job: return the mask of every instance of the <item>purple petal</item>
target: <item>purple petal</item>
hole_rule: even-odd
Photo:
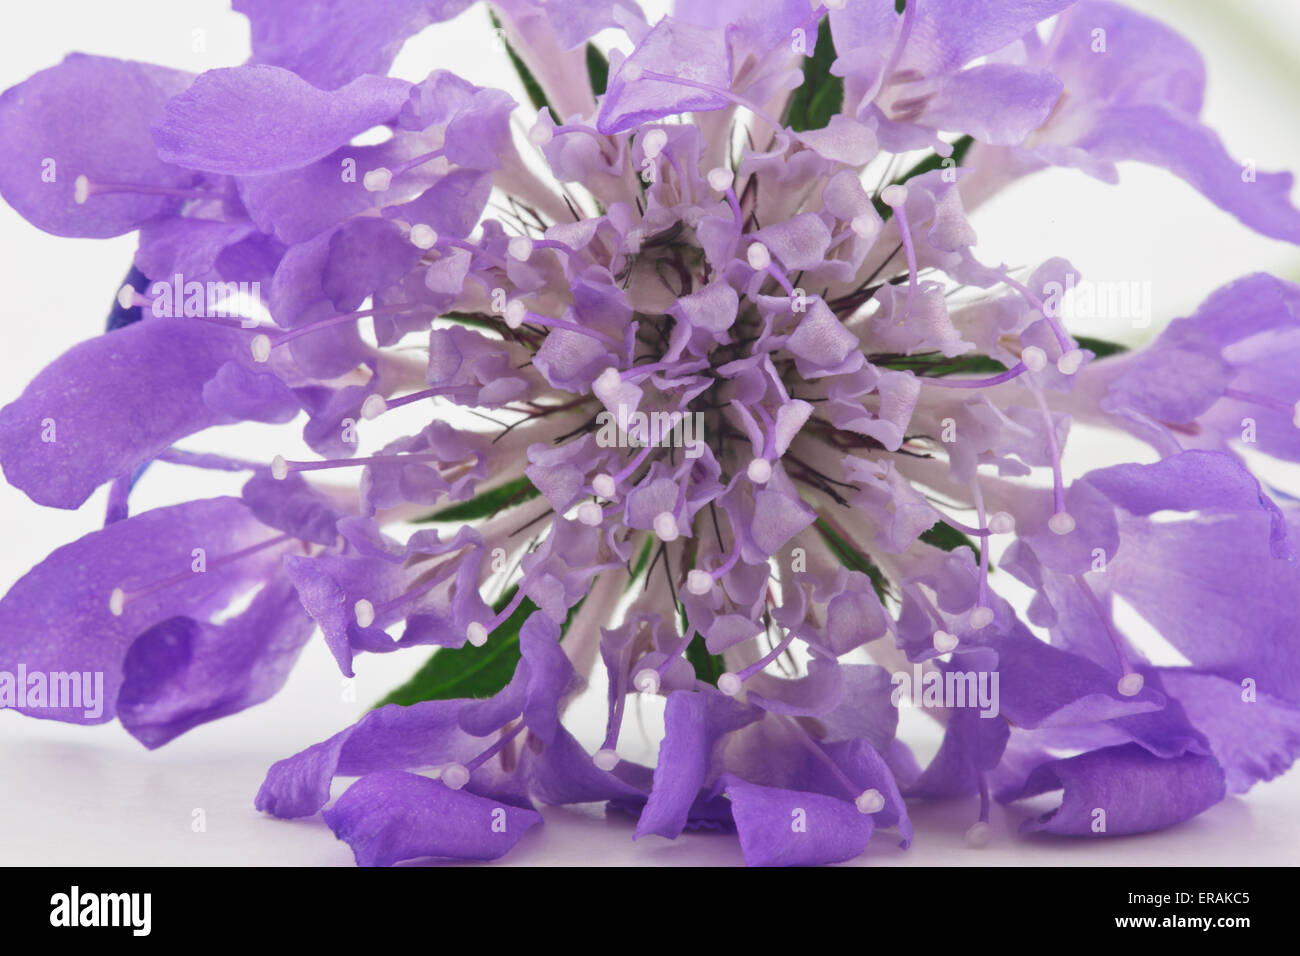
[[[1075,836],[1115,836],[1161,829],[1194,817],[1225,797],[1224,773],[1212,756],[1189,755],[1163,760],[1134,743],[1091,751],[1074,757],[1051,761],[1038,767],[1030,775],[1022,791],[1011,799],[1021,799],[1062,788],[1065,793],[1060,807],[1020,825],[1024,832],[1044,832]],[[1097,811],[1104,811],[1104,829],[1098,829],[1101,818]]]
[[[239,560],[195,572],[196,550],[201,548],[207,563],[273,539],[273,532],[258,522],[237,498],[212,498],[156,509],[121,520],[55,550],[11,588],[0,602],[0,669],[13,675],[21,663],[29,674],[79,671],[103,676],[98,713],[86,714],[87,707],[16,709],[39,717],[79,723],[99,723],[113,719],[124,678],[124,660],[137,637],[162,622],[181,616],[203,621],[226,608],[232,600],[274,575],[285,546],[264,549]],[[110,612],[110,596],[116,588],[128,592],[120,616]],[[181,708],[189,697],[172,688],[171,706]],[[200,699],[208,690],[195,686],[190,691]]]
[[[468,7],[473,0],[372,0],[360,5],[340,0],[233,0],[232,7],[249,18],[254,61],[287,68],[322,89],[335,89],[364,74],[385,75],[405,41],[430,24],[451,19]]]
[[[174,617],[162,622],[138,637],[123,661],[123,685],[118,700],[118,716],[125,729],[149,748],[157,748],[195,726],[238,712],[266,700],[278,692],[316,626],[297,602],[291,583],[280,577],[258,593],[249,607],[232,619],[214,625],[189,617]]]
[[[384,771],[367,775],[354,783],[323,816],[335,835],[351,847],[359,866],[389,866],[405,860],[430,857],[464,860],[492,860],[501,857],[513,847],[530,827],[543,822],[539,812],[475,795],[467,790],[451,790],[437,780],[401,771]]]
[[[163,118],[151,128],[160,158],[194,169],[241,175],[271,173],[303,167],[329,154],[358,134],[394,118],[409,94],[410,84],[402,80],[365,75],[332,92],[320,90],[288,70],[270,66],[252,65],[208,71],[200,75],[189,89],[167,102]]]
[[[0,96],[0,195],[24,217],[43,230],[59,235],[102,238],[129,232],[148,219],[178,209],[181,198],[126,192],[90,196],[83,205],[75,201],[75,184],[80,175],[95,183],[124,183],[171,188],[191,186],[194,174],[160,161],[148,137],[149,122],[161,113],[164,103],[187,88],[193,75],[146,64],[72,53],[59,65],[39,72]]]
[[[226,421],[203,402],[203,387],[225,362],[248,352],[244,333],[200,320],[149,318],[74,346],[44,369],[15,401],[0,411],[0,460],[8,480],[41,504],[75,509],[102,483],[130,472],[185,436]]]
[[[746,864],[752,866],[807,866],[844,861],[858,856],[866,847],[874,829],[871,815],[860,813],[852,803],[821,794],[759,786],[728,777],[725,792],[732,802],[732,810]]]

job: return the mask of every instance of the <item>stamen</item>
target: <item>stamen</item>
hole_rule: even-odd
[[[726,672],[719,677],[717,685],[719,690],[728,696],[737,696],[744,682],[774,661],[790,646],[796,636],[794,630],[788,630],[784,638],[773,647],[771,651],[755,662],[737,673]]]
[[[853,802],[860,813],[869,814],[877,813],[884,808],[886,800],[880,791],[874,788],[869,788],[861,793]]]
[[[196,575],[210,572],[237,562],[265,549],[292,539],[290,534],[281,534],[254,545],[205,562],[205,571],[186,571],[166,577],[141,588],[129,591],[119,587],[112,589],[109,596],[108,604],[110,612],[114,617],[120,617],[129,603],[171,586],[193,580]]]
[[[597,751],[593,758],[594,765],[599,769],[606,772],[612,771],[616,767],[619,762],[619,758],[615,750],[606,747]]]
[[[1300,401],[1290,403],[1251,392],[1235,389],[1224,389],[1223,397],[1245,402],[1276,410],[1292,416],[1292,423],[1296,428],[1300,428]]]
[[[586,501],[579,505],[577,511],[577,518],[582,524],[593,527],[599,526],[603,522],[604,518],[603,510],[597,503],[590,501]]]
[[[271,335],[260,333],[254,336],[250,342],[250,351],[255,361],[261,363],[268,361],[272,349],[286,344],[302,336],[331,327],[363,318],[403,312],[427,307],[426,305],[415,303],[400,303],[352,312],[342,313],[309,322],[291,329],[279,331]]]
[[[375,619],[375,609],[373,604],[368,600],[363,598],[355,602],[354,607],[354,614],[358,627],[367,628],[371,626]]]
[[[942,654],[951,652],[958,646],[959,642],[958,637],[942,629],[938,629],[934,632],[932,641],[934,648]]]
[[[370,192],[381,192],[386,191],[390,188],[394,173],[386,167],[378,167],[366,172],[363,177],[363,187]]]
[[[461,790],[470,780],[470,770],[461,763],[453,762],[443,767],[440,778],[444,785],[453,790]]]
[[[531,256],[533,252],[533,242],[528,236],[515,236],[510,239],[507,245],[507,251],[509,256],[514,259],[523,262],[528,260]]]
[[[614,477],[606,473],[600,473],[592,478],[592,489],[594,494],[600,497],[608,500],[613,498],[616,493],[616,483]]]
[[[426,250],[433,248],[437,244],[439,237],[437,231],[427,224],[419,223],[412,225],[409,236],[410,242],[418,248]]]
[[[518,587],[510,601],[491,619],[485,624],[478,622],[471,622],[467,627],[467,639],[473,646],[483,646],[491,633],[499,627],[516,611],[526,595],[522,587]]]
[[[706,179],[711,189],[717,192],[724,192],[731,188],[734,181],[734,175],[732,171],[725,167],[716,167],[708,172]]]
[[[544,316],[529,312],[521,300],[516,299],[511,301],[507,306],[504,313],[505,324],[512,329],[518,329],[525,322],[543,327],[561,329],[578,333],[594,340],[606,347],[617,346],[617,341],[610,336],[595,330],[589,329],[572,321]]]
[[[658,670],[651,668],[645,668],[638,672],[633,679],[633,684],[639,692],[646,694],[657,694],[661,685],[661,678]]]
[[[665,543],[674,541],[678,538],[680,533],[676,516],[671,511],[664,511],[656,515],[652,522],[654,532],[659,539]]]
[[[689,592],[698,596],[706,594],[713,589],[714,578],[709,572],[699,569],[693,569],[687,574],[686,588]]]
[[[270,466],[272,475],[277,480],[283,480],[291,472],[313,471],[376,464],[397,464],[425,462],[431,461],[446,465],[467,464],[471,459],[464,459],[458,462],[441,462],[438,453],[432,452],[419,453],[394,454],[346,459],[328,459],[317,461],[290,461],[279,455],[274,457]]]
[[[74,201],[79,205],[85,204],[91,196],[124,193],[165,196],[189,199],[221,199],[220,194],[208,191],[144,184],[113,182],[92,182],[84,175],[78,175],[74,182]]]
[[[652,128],[644,137],[641,144],[645,156],[650,159],[656,159],[666,146],[668,139],[667,132],[660,128]]]
[[[1129,697],[1135,696],[1141,692],[1144,686],[1144,677],[1132,669],[1125,650],[1123,639],[1114,628],[1110,616],[1083,575],[1073,575],[1074,580],[1089,602],[1103,625],[1117,658],[1123,674],[1117,684],[1117,690],[1121,695]]]

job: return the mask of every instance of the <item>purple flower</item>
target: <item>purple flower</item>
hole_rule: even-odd
[[[531,108],[439,69],[417,84],[384,76],[405,39],[469,3],[235,0],[252,24],[253,62],[197,75],[77,54],[0,96],[0,195],[39,229],[82,238],[137,232],[144,288],[124,287],[118,303],[143,315],[60,356],[0,413],[0,461],[7,480],[44,506],[76,509],[102,484],[112,488],[107,526],[55,551],[0,599],[0,706],[77,723],[117,719],[149,748],[274,695],[317,629],[346,676],[357,655],[432,645],[433,657],[385,706],[270,769],[255,805],[279,817],[322,815],[363,866],[418,858],[497,859],[542,820],[536,805],[597,802],[636,818],[636,838],[701,829],[734,832],[750,865],[818,864],[857,857],[879,831],[910,845],[909,799],[976,798],[969,841],[990,840],[990,804],[1062,790],[1061,805],[1021,829],[1094,838],[1171,826],[1286,770],[1300,752],[1300,578],[1292,541],[1300,506],[1248,470],[1255,453],[1300,461],[1300,287],[1260,274],[1230,283],[1140,351],[1073,337],[1051,295],[1074,270],[1059,258],[1016,272],[978,258],[967,211],[1034,169],[1067,165],[1112,182],[1120,159],[1162,165],[1261,234],[1300,242],[1287,172],[1246,177],[1199,115],[1205,79],[1197,53],[1169,29],[1112,3],[840,0],[691,4],[651,25],[632,0],[499,0],[494,12],[537,97]],[[190,450],[192,435],[246,420],[296,428],[318,458],[251,462]],[[132,478],[144,467],[199,467],[243,476],[228,496],[131,513]],[[1126,432],[1151,446],[1150,456],[1065,480],[1062,460],[1073,421]],[[20,671],[102,673],[100,714],[13,685]],[[665,730],[654,767],[626,759],[629,713],[651,696],[664,697]],[[918,703],[943,726],[938,753],[923,767],[898,731],[901,700]],[[606,682],[607,716],[597,745],[565,713],[593,677]],[[1012,607],[989,574],[997,567],[1032,590],[1027,608]],[[1165,655],[1119,621],[1121,600],[1164,638]],[[612,27],[628,40],[606,63],[589,38]],[[381,145],[351,145],[375,125],[392,133]],[[896,155],[920,150],[929,157],[902,174]],[[359,778],[331,804],[334,778]]]

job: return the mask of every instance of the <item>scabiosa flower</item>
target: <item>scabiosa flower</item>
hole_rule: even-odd
[[[541,819],[536,805],[599,802],[636,818],[636,835],[734,830],[749,864],[810,864],[856,857],[878,828],[909,845],[908,799],[978,796],[969,841],[988,842],[990,803],[1063,790],[1061,805],[1023,828],[1092,838],[1168,827],[1285,770],[1300,750],[1300,575],[1293,558],[1296,499],[1260,486],[1244,452],[1300,460],[1300,288],[1262,274],[1235,281],[1137,352],[1073,335],[1054,296],[1075,274],[1059,257],[1016,271],[978,257],[967,213],[1016,178],[1053,164],[1114,181],[1120,159],[1163,165],[1257,232],[1300,242],[1289,173],[1246,175],[1199,117],[1204,79],[1198,55],[1171,30],[1116,4],[1062,0],[826,0],[690,3],[652,24],[632,0],[497,0],[493,13],[527,81],[530,106],[439,69],[417,84],[384,76],[405,39],[469,3],[389,0],[359,8],[310,0],[235,0],[252,22],[253,62],[198,74],[76,54],[0,97],[0,194],[39,229],[74,237],[140,233],[134,278],[121,292],[116,327],[57,358],[0,415],[0,458],[7,480],[42,505],[73,509],[110,484],[106,527],[56,550],[0,600],[0,670],[103,672],[103,713],[25,701],[24,713],[81,723],[116,720],[148,747],[271,697],[317,630],[346,676],[358,655],[434,646],[432,659],[385,707],[270,769],[255,805],[279,817],[323,816],[367,866],[426,856],[496,859]],[[210,427],[251,421],[296,428],[317,457],[248,462],[177,445]],[[145,466],[209,468],[241,476],[230,495],[132,514],[131,485]],[[1149,444],[1151,457],[1065,480],[1061,461],[1072,421],[1123,431]],[[664,697],[665,732],[653,768],[619,756],[629,710],[646,696]],[[923,768],[898,732],[898,698],[910,692],[945,726],[940,750]],[[585,748],[563,716],[595,673],[609,686],[603,740]],[[1122,599],[1183,659],[1160,665],[1115,620]],[[991,564],[996,540],[999,569],[1034,591],[1023,614],[996,592]],[[606,60],[589,38],[610,27],[628,40]],[[397,421],[399,437],[362,453],[367,431]],[[392,134],[376,146],[351,141],[376,125]],[[360,778],[330,804],[337,776]]]

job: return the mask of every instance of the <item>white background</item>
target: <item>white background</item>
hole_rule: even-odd
[[[194,730],[156,752],[146,751],[115,724],[86,729],[0,713],[0,864],[349,864],[352,856],[319,821],[278,822],[254,812],[251,800],[269,764],[348,725],[423,660],[424,653],[364,656],[349,688],[320,641],[312,641],[282,693],[264,705]],[[1252,234],[1167,173],[1126,165],[1118,188],[1066,172],[1041,174],[975,214],[981,259],[1017,266],[1064,254],[1087,279],[1151,281],[1156,322],[1188,313],[1205,295],[1228,280],[1255,269],[1300,279],[1300,251]],[[1171,831],[1097,843],[1016,836],[1015,826],[1036,807],[995,808],[995,842],[983,851],[967,850],[961,838],[977,812],[973,800],[916,807],[917,843],[904,854],[882,833],[858,864],[1292,864],[1300,860],[1300,830],[1295,821],[1300,775],[1294,771]],[[1300,168],[1300,125],[1295,122],[1300,75],[1300,5],[1288,0],[1144,0],[1141,8],[1176,25],[1202,50],[1210,69],[1206,116],[1236,156],[1254,159],[1260,169]],[[248,54],[247,22],[217,0],[2,0],[0,88],[8,88],[74,50],[141,60],[193,71],[241,63]],[[134,250],[134,236],[105,241],[58,238],[40,233],[0,202],[0,405],[15,399],[35,372],[73,344],[98,333]],[[688,834],[674,843],[653,837],[633,844],[631,821],[590,811],[554,809],[505,861],[514,864],[629,864],[740,863],[735,838]],[[101,525],[103,491],[76,513],[39,508],[16,490],[0,484],[0,589],[6,589],[49,551]],[[394,72],[416,81],[436,66],[454,70],[476,83],[505,87],[525,101],[506,60],[489,42],[485,11],[479,6],[407,44]],[[157,465],[142,482],[132,510],[233,490],[226,480]],[[295,452],[283,429],[252,428],[237,433],[242,456]],[[1071,447],[1070,472],[1085,471],[1126,450],[1085,437]],[[653,758],[658,715],[646,712],[644,733],[629,723],[621,749],[627,757]],[[577,708],[575,732],[594,748],[602,711],[584,703]],[[1151,333],[1100,327],[1074,330],[1131,340]],[[206,812],[207,832],[192,832],[194,810]],[[905,713],[905,727],[926,732],[924,719]],[[207,447],[233,447],[231,435],[217,435]],[[936,744],[931,733],[917,749],[924,760]],[[1291,469],[1283,471],[1293,492],[1300,488]],[[644,4],[652,19],[666,4]]]

